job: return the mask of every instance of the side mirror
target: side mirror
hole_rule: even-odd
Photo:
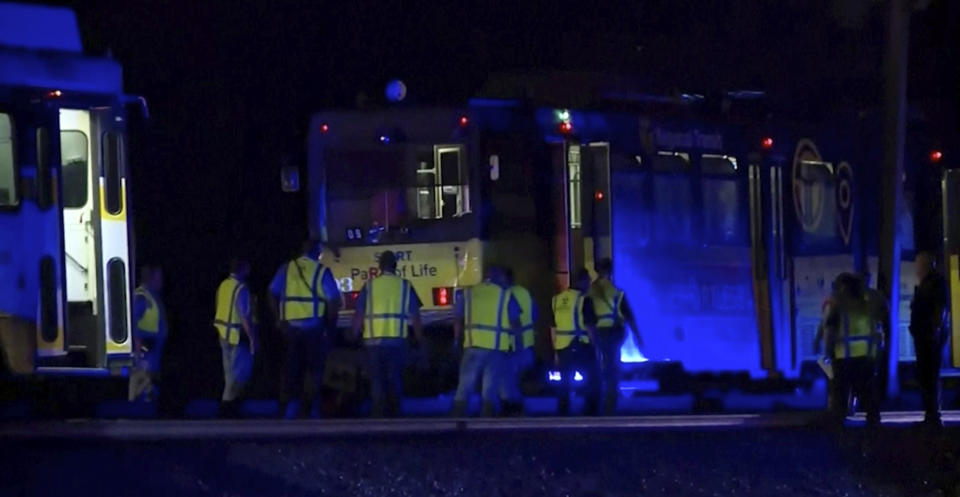
[[[500,172],[499,155],[491,155],[489,158],[490,176],[491,181],[497,181],[500,176]]]

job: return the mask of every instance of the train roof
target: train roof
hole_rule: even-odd
[[[28,88],[84,93],[109,94],[122,94],[122,70],[120,64],[110,58],[85,56],[75,14],[71,9],[65,8],[0,2],[0,86]]]

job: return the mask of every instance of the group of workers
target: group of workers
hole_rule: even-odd
[[[824,303],[822,322],[814,344],[816,352],[823,350],[826,368],[831,379],[828,397],[828,409],[837,423],[841,423],[850,413],[853,399],[857,399],[865,412],[868,427],[876,427],[880,422],[880,404],[884,389],[889,349],[886,342],[890,334],[890,323],[886,300],[877,290],[870,288],[869,276],[843,273],[834,280],[832,296]],[[940,371],[944,346],[947,340],[946,327],[947,294],[944,279],[937,270],[935,256],[928,252],[921,252],[916,256],[915,267],[918,284],[912,298],[909,330],[914,342],[916,354],[916,379],[920,388],[925,416],[921,425],[930,428],[942,427],[940,412]]]
[[[540,313],[529,290],[515,283],[511,269],[493,265],[486,268],[483,282],[457,292],[453,324],[455,349],[462,353],[453,415],[465,415],[469,396],[480,388],[483,415],[515,415],[523,412],[520,378],[533,364],[534,328]],[[561,414],[569,413],[571,389],[576,375],[582,377],[585,388],[586,414],[613,413],[619,394],[619,351],[629,326],[638,347],[642,345],[637,326],[623,291],[612,284],[612,262],[608,258],[597,263],[597,277],[594,281],[585,269],[576,270],[571,286],[552,299],[550,340],[554,351],[554,367],[561,374],[557,403]],[[304,400],[305,380],[309,377],[315,386],[322,385],[326,357],[337,340],[337,316],[342,300],[331,271],[319,262],[322,245],[316,241],[305,242],[300,256],[281,265],[269,287],[270,303],[286,344],[282,398],[285,418],[320,415],[320,399],[318,393],[308,402]],[[397,416],[403,392],[403,376],[410,331],[417,342],[425,341],[419,312],[422,304],[411,282],[397,274],[397,256],[386,250],[379,255],[379,275],[366,283],[357,298],[349,335],[362,342],[367,360],[364,365],[370,383],[371,415],[375,417]],[[214,321],[222,351],[224,383],[220,414],[230,418],[238,414],[237,402],[251,377],[258,340],[252,295],[246,282],[250,272],[249,262],[233,259],[228,277],[217,288]],[[135,364],[131,374],[130,400],[155,398],[161,351],[166,335],[166,317],[160,296],[163,275],[158,267],[148,266],[141,269],[141,284],[135,292],[134,313]]]

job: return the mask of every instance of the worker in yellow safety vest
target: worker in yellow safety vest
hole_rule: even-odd
[[[251,268],[247,261],[235,258],[230,264],[230,275],[220,284],[216,293],[216,305],[214,325],[217,331],[221,348],[224,374],[224,388],[221,399],[221,415],[225,417],[234,417],[238,414],[237,402],[252,374],[253,360],[257,345],[254,325],[251,294],[246,283]]]
[[[570,288],[553,297],[552,306],[554,323],[551,329],[551,338],[555,353],[554,362],[560,374],[558,393],[558,412],[562,415],[569,414],[570,396],[571,390],[576,382],[586,382],[585,407],[585,415],[597,415],[601,394],[601,383],[596,332],[597,317],[592,301],[587,293],[591,283],[590,274],[582,268],[575,272],[573,282]]]
[[[841,423],[848,413],[848,405],[842,401],[852,394],[859,399],[866,412],[868,426],[877,426],[880,421],[878,398],[877,358],[883,345],[883,336],[878,331],[878,323],[864,292],[861,278],[846,272],[836,279],[836,299],[824,322],[826,350],[832,359],[834,378],[832,382],[835,420]]]
[[[505,377],[510,373],[509,354],[520,328],[521,307],[508,289],[504,269],[493,265],[486,270],[486,277],[482,283],[465,289],[458,295],[455,307],[454,328],[455,348],[462,344],[463,350],[458,387],[455,395],[453,415],[460,416],[466,414],[468,398],[476,389],[477,384],[481,382],[482,415],[491,416],[495,414],[498,395]]]
[[[166,311],[161,298],[163,286],[163,274],[159,267],[151,265],[143,265],[140,272],[141,285],[136,288],[132,302],[133,320],[134,363],[131,369],[128,395],[130,401],[141,400],[152,401],[157,399],[157,387],[159,383],[162,354],[168,331]]]
[[[604,414],[609,415],[614,413],[619,397],[620,363],[620,351],[626,337],[625,328],[629,328],[638,351],[644,347],[635,318],[624,291],[614,285],[612,281],[613,267],[611,258],[603,258],[596,265],[597,277],[592,284],[589,293],[597,318],[597,345],[602,361],[600,365],[604,399]]]
[[[501,385],[500,396],[502,412],[508,415],[518,415],[523,413],[523,396],[520,387],[520,379],[527,370],[532,367],[534,359],[535,331],[534,324],[538,318],[538,310],[530,292],[523,286],[516,283],[513,270],[509,268],[504,268],[509,292],[519,305],[521,310],[519,335],[515,336],[509,360],[510,368]]]
[[[370,380],[371,400],[371,413],[373,417],[397,416],[403,392],[403,369],[406,363],[408,334],[409,327],[413,328],[414,335],[418,342],[423,343],[423,334],[420,316],[421,302],[411,282],[397,275],[397,258],[393,251],[381,252],[378,262],[381,274],[366,283],[357,298],[353,320],[353,331],[356,338],[362,338],[367,357],[367,372]]]
[[[290,419],[302,416],[304,406],[309,405],[311,417],[320,416],[320,401],[319,390],[323,383],[325,360],[334,343],[336,330],[336,319],[341,300],[339,289],[330,270],[319,262],[323,247],[319,241],[312,240],[305,243],[300,256],[281,265],[270,285],[271,305],[278,319],[278,326],[285,338],[286,351],[283,390],[285,418]],[[307,373],[311,376],[317,392],[311,403],[300,402]]]

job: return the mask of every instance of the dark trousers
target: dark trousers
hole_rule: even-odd
[[[620,364],[620,350],[625,338],[625,329],[621,328],[598,328],[597,333],[598,344],[601,354],[601,361],[600,365],[604,406],[604,414],[609,415],[614,413],[619,398]]]
[[[318,403],[320,398],[319,394],[322,386],[325,362],[328,353],[332,345],[332,335],[322,328],[302,328],[285,325],[286,353],[284,384],[284,393],[285,401],[289,404],[301,405],[305,381],[308,376],[312,378],[316,392],[313,402]],[[288,417],[303,414],[291,412],[288,404]]]
[[[880,419],[878,388],[877,365],[875,359],[864,357],[835,360],[833,364],[834,372],[834,378],[831,384],[834,401],[832,408],[834,416],[839,423],[849,414],[849,404],[843,400],[848,399],[852,393],[858,398],[863,409],[866,413],[868,424],[879,423]]]
[[[594,346],[575,342],[568,347],[557,352],[558,358],[558,368],[561,374],[561,381],[557,389],[558,401],[558,414],[563,415],[569,414],[570,406],[570,395],[574,385],[581,382],[576,382],[575,377],[578,371],[583,378],[582,382],[585,386],[585,415],[597,415],[602,393],[602,380]]]
[[[945,340],[941,337],[942,333],[930,333],[922,335],[915,335],[914,340],[916,355],[916,376],[921,392],[923,406],[925,413],[925,420],[934,422],[940,420],[940,402],[941,398],[940,373],[942,362],[942,354]]]
[[[395,416],[399,415],[399,407],[403,392],[403,373],[406,360],[407,351],[405,343],[397,345],[366,345],[367,369],[370,381],[370,390],[372,405],[371,413],[373,417]]]

